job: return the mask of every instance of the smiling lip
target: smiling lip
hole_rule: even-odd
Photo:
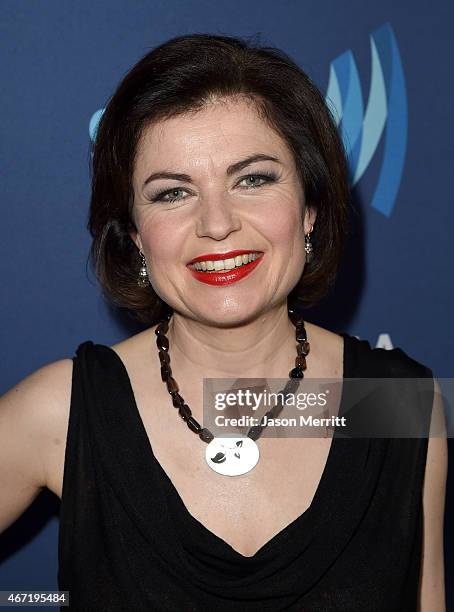
[[[220,286],[228,285],[237,282],[250,274],[263,259],[263,253],[261,253],[255,260],[236,268],[230,270],[207,272],[199,271],[192,267],[188,263],[187,267],[195,279],[206,284]],[[224,253],[222,257],[217,257],[217,259],[223,259],[227,256]],[[245,252],[235,251],[238,255]],[[251,251],[245,251],[246,254]]]
[[[261,253],[260,251],[250,250],[235,250],[224,253],[204,254],[196,257],[190,261],[186,264],[189,265],[202,261],[211,260],[215,261],[233,258],[240,255],[252,253],[257,253],[257,254]]]

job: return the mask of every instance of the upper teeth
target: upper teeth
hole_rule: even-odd
[[[248,254],[240,255],[234,258],[223,260],[209,260],[198,262],[194,264],[195,269],[202,271],[208,271],[212,270],[216,271],[229,270],[243,265],[255,260],[260,254],[254,253],[250,253]]]

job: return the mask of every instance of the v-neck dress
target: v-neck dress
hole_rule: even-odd
[[[242,555],[191,515],[166,472],[155,457],[135,400],[126,367],[114,349],[88,340],[79,346],[73,359],[71,402],[66,447],[59,531],[58,566],[58,589],[69,591],[70,610],[85,612],[174,612],[266,612],[289,611],[300,612],[412,612],[416,610],[422,543],[422,488],[429,438],[345,438],[336,426],[321,479],[309,508],[262,546],[251,558]],[[369,342],[344,333],[344,381],[338,416],[345,410],[349,378],[372,377],[426,378],[433,388],[433,372],[400,349],[371,348]],[[424,415],[428,433],[433,396],[421,393],[425,405],[417,407]]]

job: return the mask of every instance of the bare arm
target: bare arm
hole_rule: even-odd
[[[0,398],[0,533],[10,526],[27,508],[47,484],[51,465],[54,441],[61,438],[66,418],[67,423],[72,371],[72,360],[67,359],[51,363],[32,373]]]
[[[445,497],[448,460],[447,437],[441,435],[442,430],[446,432],[446,427],[439,383],[435,380],[435,395],[432,416],[431,430],[435,433],[428,439],[428,449],[423,491],[423,543],[418,612],[446,612],[444,568],[444,555],[443,538]]]

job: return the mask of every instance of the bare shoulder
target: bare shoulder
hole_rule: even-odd
[[[158,324],[151,326],[143,331],[129,337],[111,346],[112,349],[119,353],[126,354],[131,351],[140,349],[149,345],[154,347],[155,336],[154,331],[158,326]]]
[[[1,525],[12,522],[25,508],[43,487],[56,482],[58,467],[64,460],[66,435],[69,416],[72,374],[72,359],[63,359],[48,364],[33,372],[5,393],[0,399],[0,482],[1,496],[4,500],[1,509]]]
[[[55,443],[55,437],[61,438],[68,422],[72,379],[72,359],[64,359],[47,364],[33,372],[23,379],[1,397],[1,407],[2,421],[8,424],[12,431],[18,434],[20,430],[25,433],[32,447],[38,448],[46,454],[46,446],[51,439]]]
[[[149,354],[150,359],[156,358],[155,336],[154,331],[158,324],[149,328],[139,333],[129,337],[109,347],[116,352],[125,365],[128,372],[131,376],[140,369],[140,365]]]

